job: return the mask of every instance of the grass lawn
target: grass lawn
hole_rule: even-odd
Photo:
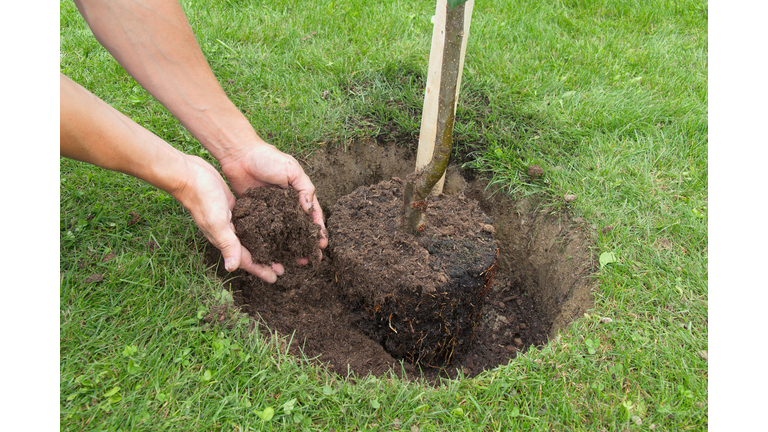
[[[543,347],[472,379],[446,381],[437,387],[385,377],[360,379],[355,384],[286,355],[286,340],[258,336],[242,316],[218,325],[201,320],[212,305],[229,301],[220,282],[203,266],[194,224],[181,205],[169,196],[136,179],[63,158],[60,162],[60,419],[61,430],[401,430],[412,431],[539,430],[543,431],[708,430],[708,5],[700,0],[661,1],[580,0],[542,1],[476,0],[456,124],[457,160],[517,196],[538,194],[553,206],[561,206],[563,194],[577,195],[571,211],[597,228],[594,253],[612,252],[617,259],[595,274],[596,308]],[[291,1],[202,0],[182,2],[199,42],[222,86],[262,136],[283,150],[304,159],[321,146],[343,146],[363,137],[392,138],[410,146],[417,137],[431,35],[432,1],[295,0]],[[155,99],[139,86],[96,41],[71,0],[60,2],[60,71],[181,150],[214,160]],[[544,167],[548,176],[533,186],[520,181],[518,173],[534,162]],[[102,281],[88,281],[96,273]]]

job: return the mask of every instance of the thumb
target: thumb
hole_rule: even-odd
[[[236,270],[240,267],[241,259],[241,251],[242,247],[240,241],[232,230],[225,230],[219,233],[219,237],[213,242],[220,250],[224,259],[225,269],[229,272]]]

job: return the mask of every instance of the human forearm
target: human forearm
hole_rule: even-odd
[[[60,80],[60,155],[137,177],[161,189],[173,194],[181,187],[185,164],[184,155],[147,130],[143,128],[62,74]]]
[[[248,121],[226,95],[217,81],[201,51],[184,13],[177,0],[76,0],[76,4],[99,41],[138,82],[156,98],[223,164],[238,158],[255,146],[265,144],[258,136]]]
[[[136,80],[171,111],[181,122],[220,162],[222,171],[238,195],[244,193],[248,188],[265,186],[292,187],[298,191],[302,207],[320,226],[324,227],[322,211],[318,203],[313,184],[295,159],[263,141],[255,132],[249,122],[227,97],[207,64],[186,18],[177,0],[75,0],[78,7],[101,44],[106,47]],[[328,242],[324,235],[319,242],[322,249]]]
[[[187,208],[196,224],[211,242],[215,246],[222,251],[226,269],[230,271],[241,268],[271,283],[283,272],[283,267],[276,263],[270,267],[252,263],[248,250],[242,247],[231,226],[231,209],[234,205],[235,198],[222,178],[214,168],[199,157],[183,154],[158,137],[134,122],[62,74],[60,80],[60,155],[94,164],[104,168],[125,173],[141,179],[171,194]]]

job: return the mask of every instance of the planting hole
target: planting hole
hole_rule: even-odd
[[[409,378],[424,377],[431,381],[440,376],[456,377],[459,371],[468,377],[506,363],[532,346],[541,347],[558,332],[593,306],[590,275],[595,268],[589,245],[590,229],[572,221],[568,214],[549,211],[528,200],[515,200],[501,193],[491,194],[482,180],[467,181],[458,169],[452,166],[447,173],[445,194],[466,197],[464,202],[474,202],[490,219],[493,228],[484,227],[485,231],[492,231],[499,254],[494,276],[477,311],[472,311],[473,322],[469,347],[455,354],[438,356],[444,361],[418,362],[420,355],[403,354],[386,335],[386,331],[410,331],[413,309],[398,315],[390,313],[376,324],[375,306],[353,302],[341,286],[339,270],[334,267],[334,239],[331,235],[321,264],[302,266],[284,262],[287,272],[271,285],[241,271],[229,274],[223,271],[219,252],[209,247],[206,257],[211,264],[218,263],[219,275],[232,291],[237,306],[273,331],[292,338],[291,352],[300,357],[321,362],[342,376],[352,372],[358,376],[405,372]],[[361,186],[369,186],[394,177],[404,178],[414,170],[413,151],[393,144],[385,145],[363,140],[345,150],[340,148],[318,151],[304,167],[316,187],[318,198],[327,219],[333,218],[332,209],[339,199],[350,194]],[[435,249],[449,243],[442,241],[426,247]]]

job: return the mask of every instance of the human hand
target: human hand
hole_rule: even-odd
[[[322,210],[315,194],[315,188],[311,181],[294,157],[280,151],[276,147],[262,142],[243,153],[236,159],[222,161],[222,170],[237,194],[243,194],[248,188],[253,187],[275,186],[283,188],[292,187],[298,191],[300,204],[303,210],[312,216],[314,223],[322,227],[318,246],[322,249],[328,245],[327,232],[324,223]],[[309,261],[305,258],[298,259],[299,264],[305,264]]]
[[[172,192],[172,195],[184,205],[192,215],[194,221],[212,244],[220,250],[224,258],[226,271],[232,271],[241,268],[269,283],[274,283],[278,277],[284,273],[284,267],[278,263],[274,263],[270,266],[253,263],[249,251],[241,245],[231,221],[232,215],[231,211],[235,203],[235,198],[227,185],[217,171],[209,164],[199,157],[184,155],[186,167],[181,186]]]

